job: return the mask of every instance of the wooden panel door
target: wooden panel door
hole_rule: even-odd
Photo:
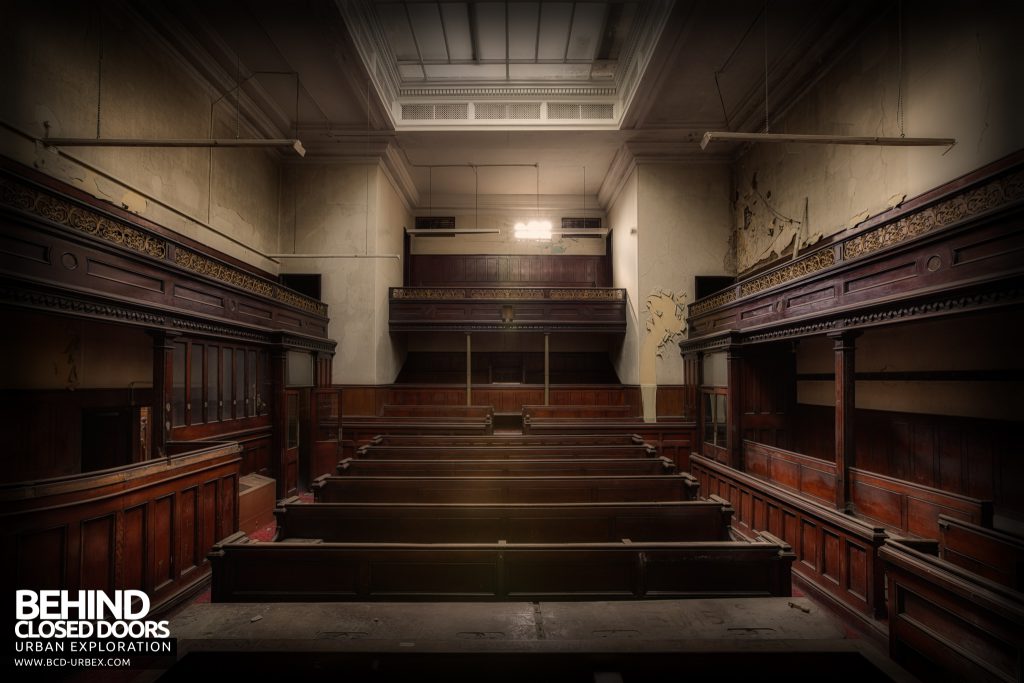
[[[311,435],[310,457],[304,468],[304,487],[322,474],[335,472],[335,467],[340,459],[341,413],[341,389],[331,387],[312,389],[310,404],[310,429],[306,432]]]

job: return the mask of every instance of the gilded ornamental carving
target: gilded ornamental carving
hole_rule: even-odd
[[[826,247],[807,256],[783,268],[775,270],[747,281],[740,285],[740,296],[746,296],[820,271],[833,265],[836,261],[835,250],[831,247]]]
[[[442,300],[458,300],[462,299],[479,300],[533,300],[542,299],[576,301],[580,300],[597,301],[622,301],[625,297],[624,290],[607,288],[435,288],[392,288],[391,299]]]

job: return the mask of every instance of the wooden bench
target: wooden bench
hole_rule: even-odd
[[[908,546],[889,540],[880,548],[879,555],[887,577],[890,656],[925,680],[1018,681],[1024,679],[1024,595],[946,560],[920,552]]]
[[[543,419],[575,420],[580,419],[627,419],[635,417],[633,406],[623,405],[523,405],[522,410],[522,416],[524,429],[536,419]]]
[[[215,545],[209,556],[213,566],[212,601],[217,602],[420,600],[438,601],[551,600],[593,600],[663,598],[703,598],[790,595],[790,568],[794,557],[788,545],[766,534],[753,543],[744,541],[657,543],[520,544],[480,544],[254,543],[240,532]]]
[[[498,542],[523,543],[611,542],[629,539],[635,542],[673,541],[730,541],[729,528],[733,508],[724,500],[647,503],[607,503],[573,504],[569,503],[488,505],[446,504],[356,504],[338,503],[302,504],[297,497],[282,501],[275,511],[277,519],[277,540],[318,539],[325,542],[446,543]]]
[[[657,450],[649,445],[633,445],[617,446],[439,446],[435,447],[415,446],[385,446],[365,445],[356,450],[359,458],[388,459],[417,459],[488,460],[567,458],[600,459],[607,458],[622,459],[627,458],[648,459],[657,457]]]
[[[675,470],[675,464],[666,458],[588,459],[581,457],[568,459],[558,458],[534,459],[481,460],[443,459],[436,460],[420,459],[344,459],[337,465],[337,475],[374,476],[542,476],[643,475],[672,474]]]
[[[939,555],[942,559],[1007,587],[1024,592],[1024,539],[940,514],[938,523],[939,531]]]
[[[369,502],[476,503],[481,504],[504,503],[577,502],[635,502],[692,500],[696,498],[698,483],[689,473],[663,475],[622,476],[468,477],[320,476],[312,485],[316,502]]]
[[[424,446],[428,447],[447,446],[609,446],[640,445],[644,443],[642,437],[636,434],[592,435],[541,435],[519,434],[498,434],[482,436],[464,435],[400,435],[389,434],[376,436],[370,443],[376,446]]]
[[[440,405],[398,404],[386,404],[382,406],[380,415],[384,417],[401,418],[421,418],[450,420],[452,419],[483,420],[489,423],[493,421],[493,415],[494,411],[492,406]]]

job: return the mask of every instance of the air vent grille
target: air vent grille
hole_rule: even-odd
[[[601,218],[597,217],[562,217],[561,222],[561,230],[587,230],[591,229],[596,230],[601,230]]]
[[[415,229],[420,230],[428,230],[432,229],[443,230],[451,230],[455,229],[455,216],[419,216],[415,218]]]
[[[475,114],[474,118],[478,120],[539,120],[541,116],[541,103],[474,103]]]
[[[592,120],[611,120],[613,116],[613,105],[597,103],[549,103],[547,107],[548,119],[579,120],[583,119]]]
[[[451,104],[402,104],[402,119],[407,120],[465,120],[469,118],[468,103],[455,103]]]

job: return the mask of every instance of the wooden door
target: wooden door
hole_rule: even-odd
[[[341,427],[340,423],[341,389],[329,387],[313,389],[310,404],[311,425],[308,433],[312,435],[310,455],[305,471],[306,481],[310,482],[320,475],[327,473],[334,474],[336,466],[340,458],[340,441]]]
[[[282,392],[283,402],[283,437],[281,441],[280,466],[279,470],[281,479],[280,490],[284,497],[295,495],[298,490],[299,456],[302,439],[306,436],[302,433],[301,404],[300,391],[295,389],[287,389]]]

